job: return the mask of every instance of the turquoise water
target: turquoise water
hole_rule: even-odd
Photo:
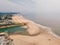
[[[5,28],[0,28],[0,32],[4,32],[7,31],[9,33],[7,34],[12,34],[16,32],[20,32],[18,31],[22,32],[26,31],[26,29],[22,27],[16,26],[15,27],[11,27]]]

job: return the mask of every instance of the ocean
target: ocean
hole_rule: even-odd
[[[60,15],[55,13],[42,13],[38,14],[37,15],[35,14],[31,14],[21,15],[28,19],[33,21],[37,23],[51,28],[53,32],[59,36],[60,36]]]

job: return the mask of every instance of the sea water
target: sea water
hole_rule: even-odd
[[[55,14],[47,13],[48,14],[44,13],[41,13],[36,15],[32,14],[34,15],[31,14],[23,15],[24,17],[37,23],[51,28],[54,33],[60,36],[60,15],[59,14]]]

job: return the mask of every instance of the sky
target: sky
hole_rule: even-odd
[[[47,13],[45,14],[50,13],[60,13],[60,0],[0,0],[0,12],[15,12],[13,11],[20,12],[30,12],[41,13],[45,13],[43,14]]]
[[[30,4],[27,5],[22,3],[27,3],[25,2],[21,3],[17,3],[21,1],[16,2],[18,1],[16,0],[17,1],[11,0],[0,0],[0,12],[25,12],[23,13],[28,12],[33,12],[32,6],[27,6]]]

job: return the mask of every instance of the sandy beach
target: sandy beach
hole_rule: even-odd
[[[49,34],[45,33],[42,33],[36,36],[30,36],[20,35],[16,34],[18,35],[13,35],[9,36],[15,41],[13,41],[14,45],[60,45],[60,39],[58,39],[55,37]]]
[[[10,35],[10,38],[14,39],[13,40],[14,45],[60,45],[60,37],[56,35],[52,32],[50,28],[45,26],[39,25],[31,21],[25,19],[19,18],[21,17],[17,18],[15,18],[19,16],[17,16],[13,18],[13,19],[15,23],[15,20],[18,20],[18,22],[16,21],[16,23],[19,23],[20,23],[20,24],[24,22],[24,23],[29,22],[25,25],[27,28],[27,33],[28,31],[29,35],[22,35],[20,34]],[[21,21],[19,20],[17,19],[21,19]]]

